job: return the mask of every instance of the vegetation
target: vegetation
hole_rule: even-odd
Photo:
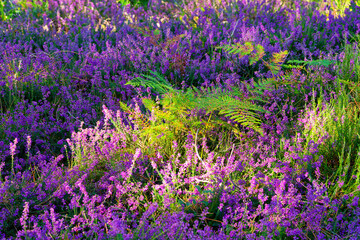
[[[217,0],[211,1],[45,0],[6,1],[0,3],[0,238],[5,239],[359,239],[360,225],[360,86],[359,29],[360,9],[358,1],[257,1]]]

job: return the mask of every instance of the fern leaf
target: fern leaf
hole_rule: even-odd
[[[250,60],[250,65],[252,65],[256,63],[258,61],[263,58],[265,54],[264,47],[260,45],[256,45],[255,48],[256,51],[253,55],[252,53],[250,58],[249,62]]]
[[[123,103],[125,102],[119,101],[120,106],[122,110],[124,110],[126,112],[131,112],[131,109],[126,105],[128,104]]]
[[[155,101],[152,100],[147,98],[143,98],[142,101],[142,102],[146,108],[150,110],[154,107],[156,107],[156,105]]]
[[[264,64],[268,67],[272,74],[277,75],[280,70],[280,66],[277,65],[273,63],[266,63]]]
[[[231,45],[226,45],[219,47],[216,48],[219,49],[223,49],[227,52],[231,54],[240,54],[239,58],[240,57],[241,58],[245,56],[249,55],[254,51],[254,47],[252,43],[250,42],[245,42],[245,44],[243,45],[239,44],[239,43]]]
[[[231,97],[231,92],[226,93],[218,91],[203,98],[200,102],[200,106],[205,108],[208,112],[219,111],[219,114],[230,118],[234,120],[244,126],[248,126],[262,134],[262,132],[259,126],[261,122],[259,116],[255,111],[264,112],[263,108],[252,103],[246,99],[241,100],[235,99],[232,95]]]
[[[293,65],[287,64],[283,64],[282,67],[292,69],[302,69],[303,67],[304,66]]]
[[[324,59],[320,59],[318,60],[305,61],[303,60],[290,60],[286,63],[290,63],[301,64],[304,66],[306,65],[315,66],[323,66],[327,67],[331,65],[336,63],[336,61],[334,60]],[[291,64],[290,66],[292,66]]]
[[[286,50],[278,53],[274,53],[273,52],[272,57],[268,63],[266,62],[265,64],[274,75],[278,74],[281,68],[281,65],[285,60],[288,54],[288,51]]]
[[[334,60],[325,59],[321,59],[319,60],[309,61],[308,60],[307,65],[319,66],[323,66],[327,67],[337,62]]]
[[[271,62],[275,64],[280,64],[284,62],[288,54],[288,51],[286,50],[284,51],[282,51],[278,53],[273,53],[272,56]]]
[[[287,63],[303,64],[307,62],[308,61],[298,60],[288,60]]]
[[[125,84],[126,85],[131,85],[136,87],[140,86],[149,87],[161,94],[165,94],[165,93],[174,91],[174,89],[169,82],[157,73],[152,71],[149,71],[156,76],[157,77],[155,77],[148,75],[141,75],[146,78],[138,77],[134,78]]]

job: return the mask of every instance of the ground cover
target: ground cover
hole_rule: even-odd
[[[357,2],[332,1],[328,4],[318,1],[216,1],[165,1],[65,0],[31,1],[0,1],[0,237],[6,239],[360,239],[360,111],[359,107],[360,51],[360,8]]]

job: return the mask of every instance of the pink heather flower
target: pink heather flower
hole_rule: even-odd
[[[176,149],[178,148],[178,144],[175,139],[173,142],[173,148]],[[360,156],[360,151],[359,154]]]
[[[55,208],[50,208],[50,214],[51,220],[53,224],[53,230],[55,233],[58,232],[57,226],[56,222],[57,223],[55,214],[54,209]]]
[[[27,151],[29,152],[31,147],[32,139],[31,141],[31,136],[28,135],[27,138]]]
[[[133,142],[136,142],[138,138],[136,134],[133,134],[132,137]]]
[[[129,177],[132,173],[134,167],[136,163],[136,161],[141,155],[141,149],[139,148],[137,148],[135,154],[133,156],[132,164],[129,170],[128,171],[128,172]]]
[[[5,162],[2,162],[0,165],[0,175],[1,173],[2,169],[5,165]]]
[[[104,198],[104,200],[109,198],[111,195],[113,191],[113,185],[109,185],[107,189],[107,193]]]
[[[161,152],[157,152],[157,157],[158,159],[162,159],[164,157],[159,153]]]
[[[164,136],[166,134],[162,133],[156,137],[158,138],[158,139]]]
[[[151,164],[154,169],[157,169],[157,164],[153,161],[151,161]]]
[[[21,218],[20,219],[21,226],[25,229],[26,229],[26,222],[28,218],[29,210],[29,202],[25,202],[23,213]]]
[[[343,181],[339,181],[338,184],[339,187],[341,188],[344,184],[344,182]]]
[[[104,119],[104,125],[107,126],[108,126],[108,124],[109,120],[113,119],[112,112],[113,111],[110,111],[105,105],[101,106],[103,107],[103,110],[102,110],[104,114],[105,118]]]
[[[12,157],[14,157],[16,149],[16,146],[18,142],[18,140],[19,139],[15,138],[13,143],[10,143],[10,153]]]
[[[315,173],[318,179],[319,177],[320,179],[321,172],[320,174],[320,169],[321,168],[317,167]]]
[[[135,154],[134,153],[133,157],[134,160],[132,161],[136,161],[141,155],[141,149],[139,148],[137,148]]]
[[[345,115],[344,114],[341,118],[341,123],[344,124]]]

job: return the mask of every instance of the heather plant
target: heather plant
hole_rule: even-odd
[[[334,99],[329,103],[325,103],[320,97],[317,103],[313,102],[312,106],[305,115],[306,117],[301,122],[304,127],[302,134],[305,145],[307,145],[309,153],[316,153],[322,158],[321,169],[317,169],[318,175],[320,170],[324,180],[329,181],[336,181],[335,186],[331,186],[330,189],[332,196],[336,196],[336,192],[344,194],[357,194],[357,183],[359,176],[359,164],[358,159],[359,137],[358,133],[359,119],[358,106],[354,104],[351,99],[344,90],[335,101]],[[318,145],[316,152],[311,149]],[[344,184],[348,187],[339,190]]]
[[[349,44],[345,44],[343,48],[343,52],[339,55],[339,58],[337,63],[336,66],[338,74],[337,74],[340,79],[346,82],[351,82],[358,83],[360,74],[359,63],[359,51],[358,42],[355,42],[355,43],[351,45]]]
[[[201,209],[208,206],[210,211],[210,216],[217,216],[216,210],[219,203],[216,199],[221,192],[221,188],[212,190],[208,188],[213,185],[219,180],[215,178],[213,172],[224,171],[228,171],[234,168],[234,159],[231,155],[228,161],[218,159],[213,167],[211,163],[214,159],[214,155],[203,145],[208,153],[208,158],[203,160],[198,150],[197,141],[198,131],[194,140],[190,134],[185,143],[181,143],[173,142],[171,156],[163,155],[170,150],[163,148],[159,148],[154,156],[150,158],[150,163],[146,160],[143,164],[151,164],[151,168],[146,168],[141,170],[142,166],[138,159],[149,154],[145,145],[137,149],[131,161],[121,158],[132,156],[130,147],[127,143],[126,138],[123,134],[126,127],[118,121],[121,119],[113,119],[113,113],[105,108],[104,110],[107,117],[113,122],[116,127],[116,131],[109,135],[119,140],[119,133],[121,137],[122,146],[116,147],[110,145],[105,138],[98,135],[104,130],[94,129],[87,129],[73,136],[71,140],[68,140],[73,154],[73,167],[78,166],[82,170],[88,169],[92,179],[96,179],[93,171],[107,171],[100,166],[109,165],[114,165],[121,173],[123,180],[119,179],[124,185],[146,184],[138,179],[143,174],[143,178],[158,184],[153,187],[150,195],[132,190],[128,192],[118,189],[122,191],[121,195],[115,194],[123,200],[127,194],[132,194],[131,200],[139,193],[138,199],[152,199],[159,204],[159,207],[164,210],[177,211],[181,210],[183,206],[188,213],[190,209],[192,213],[201,214]],[[107,161],[101,163],[94,157],[95,153],[98,157],[100,153],[108,155]],[[139,209],[141,204],[137,201],[133,206],[129,205],[130,210]],[[201,190],[201,184],[210,184],[205,191]],[[197,192],[200,188],[199,196],[190,197],[192,192]],[[133,142],[142,140],[133,135]],[[86,160],[93,162],[86,165]],[[226,177],[223,173],[219,176]],[[94,132],[98,137],[94,138]],[[149,187],[147,183],[144,189]],[[181,151],[184,146],[185,152]],[[96,141],[101,144],[96,145]],[[113,144],[118,144],[113,140]],[[184,160],[183,156],[188,156]],[[90,148],[86,147],[91,144]],[[93,134],[89,133],[93,130]],[[198,208],[204,204],[202,208]],[[119,167],[123,165],[124,168]]]
[[[359,201],[359,130],[358,43],[360,7],[356,5],[357,1],[333,1],[329,3],[318,1],[162,1],[74,0],[24,1],[0,1],[0,238],[9,239],[288,239],[358,239],[360,230]]]

